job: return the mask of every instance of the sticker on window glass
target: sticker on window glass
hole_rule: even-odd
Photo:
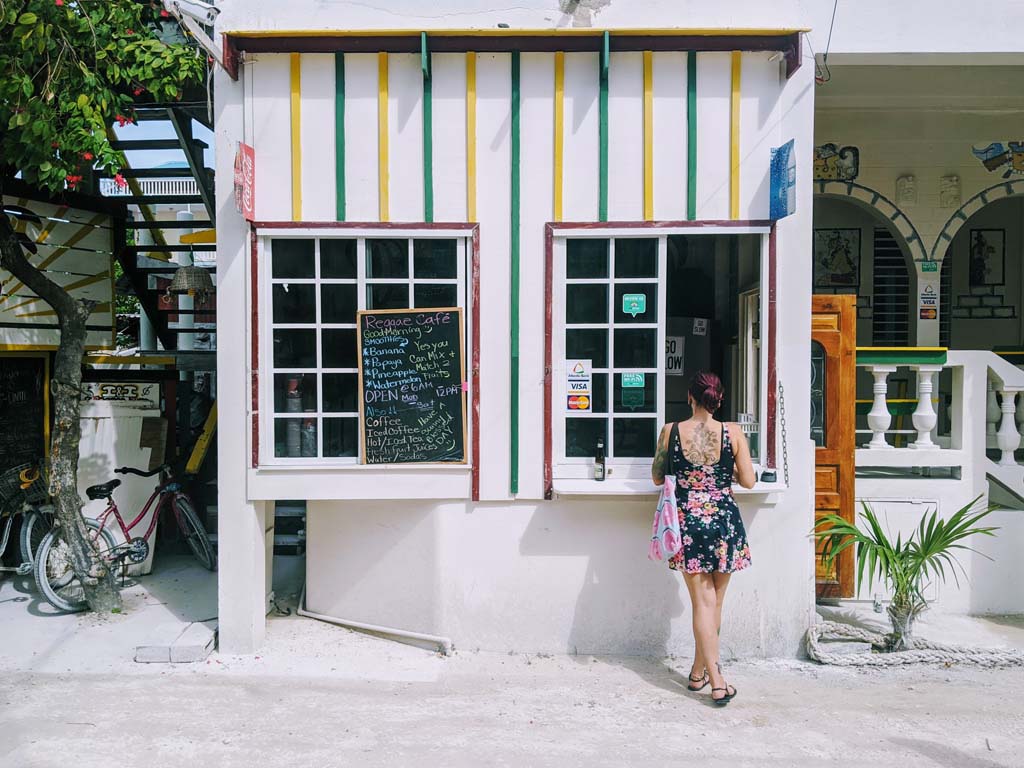
[[[646,312],[646,295],[641,293],[627,293],[622,295],[622,310],[623,314],[629,314],[634,318],[638,315]]]
[[[588,359],[566,360],[566,390],[567,402],[566,409],[570,412],[591,412],[592,384],[592,361]]]
[[[645,385],[645,374],[642,372],[625,372],[621,374],[621,385],[623,389],[630,388],[638,388],[643,389]]]
[[[645,391],[642,389],[622,389],[620,399],[622,407],[634,410],[644,407],[645,403]]]
[[[706,336],[707,334],[708,320],[705,318],[695,318],[693,322],[693,336]]]

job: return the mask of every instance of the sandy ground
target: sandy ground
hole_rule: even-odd
[[[263,766],[626,766],[694,762],[707,766],[939,766],[955,768],[1024,766],[1024,669],[989,671],[963,666],[860,672],[795,661],[732,662],[726,673],[740,693],[724,710],[711,706],[708,695],[685,692],[686,660],[491,654],[463,649],[448,657],[296,616],[271,618],[264,652],[252,658],[216,654],[204,663],[188,665],[141,665],[131,661],[124,639],[172,607],[153,590],[138,589],[128,596],[135,610],[126,617],[49,617],[40,609],[28,619],[15,582],[0,582],[0,768],[83,768],[136,765],[148,768]],[[173,564],[163,571],[165,584],[195,586],[202,575]],[[1024,632],[1018,619],[988,622],[991,634],[1019,641]]]

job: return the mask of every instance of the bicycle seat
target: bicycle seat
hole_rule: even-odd
[[[95,500],[109,498],[113,490],[121,484],[121,480],[114,479],[105,483],[91,486],[86,489],[86,494],[90,500]]]

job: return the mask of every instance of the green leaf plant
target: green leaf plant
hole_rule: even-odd
[[[887,649],[895,651],[913,647],[913,624],[928,605],[924,592],[933,579],[944,583],[950,573],[959,587],[958,571],[966,580],[966,572],[956,556],[959,551],[978,552],[962,542],[975,535],[993,536],[998,527],[979,525],[995,508],[980,504],[980,495],[946,519],[939,519],[937,510],[922,516],[917,528],[905,539],[899,533],[894,540],[884,529],[870,506],[863,504],[860,526],[834,514],[822,516],[816,523],[813,536],[824,543],[822,555],[826,568],[834,568],[837,558],[850,547],[856,547],[857,585],[865,585],[871,591],[876,580],[882,581],[893,595],[887,611],[893,631],[887,638]]]

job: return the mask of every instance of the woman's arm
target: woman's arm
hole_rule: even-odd
[[[736,423],[729,423],[727,426],[729,430],[735,459],[735,475],[740,486],[747,489],[754,488],[756,478],[752,463],[747,439],[741,428]]]
[[[667,424],[662,427],[652,465],[652,480],[655,485],[663,485],[665,477],[664,474],[665,461],[668,454],[668,444],[671,428],[671,424]]]

